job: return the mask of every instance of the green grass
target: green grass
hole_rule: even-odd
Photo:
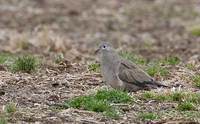
[[[13,113],[17,111],[16,104],[12,102],[11,102],[7,104],[6,104],[5,108],[5,112],[8,113]]]
[[[95,99],[93,96],[80,96],[82,97],[78,97],[68,102],[68,105],[71,107],[76,108],[80,108],[91,111],[99,112],[103,112],[111,109],[112,108],[107,101]]]
[[[197,75],[193,77],[193,81],[195,86],[199,88],[200,88],[200,75]]]
[[[186,100],[193,103],[197,104],[200,103],[200,93],[189,93],[184,96],[187,97]]]
[[[38,66],[38,62],[36,58],[32,56],[26,55],[25,56],[21,56],[16,59],[11,67],[11,69],[15,72],[21,72],[30,73],[36,70],[37,66]]]
[[[7,65],[5,66],[9,69],[8,70],[15,72],[20,72],[18,71],[23,72],[30,73],[36,70],[38,66],[39,62],[35,57],[29,55],[17,56],[13,54],[9,53],[0,53],[0,64]]]
[[[162,118],[169,118],[167,119],[174,118],[182,118],[182,119],[184,118],[186,120],[195,120],[199,118],[200,118],[200,112],[196,110],[184,110],[184,111],[176,109],[165,109],[167,110],[162,110],[158,112],[159,117]]]
[[[120,52],[119,55],[128,60],[132,61],[132,62],[137,64],[144,65],[147,63],[145,59],[141,56],[137,56],[129,52]]]
[[[105,90],[98,90],[96,94],[85,96],[81,96],[74,98],[71,99],[67,101],[65,101],[64,106],[64,108],[68,108],[70,107],[74,108],[87,110],[97,112],[101,112],[108,117],[116,119],[119,117],[119,109],[116,109],[118,108],[112,106],[113,103],[127,103],[132,101],[132,98],[127,94],[129,93],[117,90],[107,90],[103,89]]]
[[[200,93],[190,92],[178,92],[162,93],[158,93],[151,91],[146,91],[142,94],[141,94],[140,98],[141,98],[147,101],[154,100],[160,102],[165,102],[176,103],[178,104],[176,108],[175,109],[175,110],[182,111],[191,111],[196,110],[198,104],[199,106],[200,102]]]
[[[166,95],[160,94],[158,94],[152,91],[145,91],[142,95],[141,97],[146,100],[150,100],[151,98],[151,100],[164,101],[168,100],[170,98]]]
[[[119,91],[120,90],[116,90],[112,89],[114,90],[101,90],[97,91],[96,96],[95,94],[95,99],[101,100],[105,100],[110,102],[113,103],[127,103],[132,101],[132,99],[128,94],[127,92]]]
[[[88,65],[88,70],[91,71],[96,72],[100,72],[100,64],[94,63]]]
[[[7,123],[7,118],[3,115],[1,115],[0,118],[0,124],[7,124],[8,122]]]
[[[194,36],[200,36],[200,25],[196,25],[198,26],[195,26],[190,29],[191,34]]]
[[[186,68],[190,69],[191,70],[195,70],[195,64],[189,63],[190,64],[186,64]]]
[[[138,114],[137,112],[137,117],[142,120],[154,120],[159,118],[158,114],[153,112],[139,112]]]
[[[177,109],[181,111],[188,111],[196,109],[195,108],[195,107],[194,103],[190,102],[181,102],[183,103],[179,103]]]
[[[9,119],[11,119],[14,112],[15,113],[17,110],[17,108],[15,103],[11,102],[10,102],[6,104],[3,110],[2,112],[1,110],[0,117],[0,124],[7,124]]]
[[[155,76],[167,76],[169,73],[169,71],[166,67],[166,65],[176,65],[180,63],[180,59],[178,57],[174,56],[168,56],[170,57],[166,57],[162,59],[155,61],[153,61],[147,64],[146,71],[149,75],[154,77]]]
[[[15,59],[14,55],[13,55],[10,53],[0,53],[0,64],[8,64],[10,62],[14,61],[14,57]]]
[[[155,76],[157,75],[162,76],[167,76],[169,73],[169,71],[164,67],[159,64],[161,63],[152,63],[148,64],[148,66],[146,67],[146,71],[149,75],[154,77]]]
[[[200,103],[200,93],[186,92],[178,92],[162,93],[156,93],[152,91],[146,91],[141,95],[141,99],[142,98],[146,100],[151,100],[162,101],[177,102],[181,102],[185,101],[195,103],[195,104]]]
[[[176,65],[180,63],[180,59],[178,57],[174,56],[168,56],[170,57],[165,57],[165,58],[160,60],[160,64],[161,63],[165,65]]]
[[[175,93],[171,93],[169,96],[170,100],[173,101],[181,102],[184,98],[185,93],[179,92],[173,92]]]
[[[64,55],[61,53],[60,53],[56,55],[55,59],[55,63],[57,63],[57,64],[63,61],[64,59]]]
[[[4,64],[7,59],[9,58],[9,54],[5,53],[1,53],[0,56],[0,64]]]

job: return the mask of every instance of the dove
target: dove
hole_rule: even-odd
[[[139,90],[149,90],[161,87],[168,87],[156,81],[138,66],[134,63],[121,57],[108,42],[104,42],[100,43],[99,47],[95,52],[98,56],[100,63],[100,69],[103,80],[108,85],[115,89],[126,90],[126,91],[135,92]]]

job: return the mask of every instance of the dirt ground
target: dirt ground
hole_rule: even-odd
[[[49,109],[54,103],[61,103],[65,100],[73,97],[87,94],[95,90],[105,86],[99,73],[91,72],[87,69],[87,64],[96,61],[94,51],[100,41],[108,41],[112,43],[117,50],[126,50],[140,55],[149,60],[171,55],[175,55],[181,58],[182,63],[195,63],[199,68],[200,57],[200,37],[192,36],[189,30],[192,26],[199,25],[200,21],[200,0],[0,0],[0,51],[8,51],[17,54],[29,53],[39,57],[43,64],[36,73],[29,74],[23,73],[14,73],[4,70],[0,71],[0,104],[1,108],[10,101],[16,102],[18,111],[9,119],[9,123],[30,123],[59,124],[63,123],[100,124],[109,123],[107,124],[122,123],[178,123],[178,121],[183,121],[183,117],[177,117],[164,119],[154,122],[143,122],[134,118],[134,114],[140,107],[133,106],[123,114],[121,118],[117,120],[106,118],[100,113],[91,112],[82,110],[72,109],[72,108],[58,111]],[[194,73],[199,73],[199,69],[191,71],[180,65],[171,69],[169,77],[162,79],[167,85],[181,84],[185,90],[200,90],[193,87],[190,80],[186,77]],[[56,64],[53,62],[55,58],[59,53],[63,53],[66,61],[60,64]],[[146,105],[153,107],[154,105]]]

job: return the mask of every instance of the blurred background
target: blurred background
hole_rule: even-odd
[[[43,123],[50,124],[73,123],[90,123],[94,124],[111,123],[139,123],[144,124],[146,118],[161,120],[156,123],[169,123],[173,120],[184,120],[193,118],[200,119],[199,107],[200,99],[199,93],[200,83],[200,0],[0,0],[0,124],[3,124],[4,113],[5,119],[12,123]],[[96,61],[94,52],[102,40],[110,42],[121,54],[121,56],[141,66],[146,72],[157,80],[173,88],[158,89],[155,96],[153,92],[146,92],[130,93],[134,101],[126,104],[112,104],[110,105],[120,109],[108,115],[116,115],[120,113],[120,119],[116,120],[103,117],[104,110],[98,108],[103,108],[109,111],[102,102],[108,104],[103,100],[100,102],[91,100],[91,104],[94,108],[86,110],[96,110],[99,112],[93,112],[70,108],[64,101],[80,96],[88,95],[106,86],[102,81],[99,68],[100,66]],[[119,95],[125,100],[127,97]],[[155,122],[149,121],[147,123],[153,124]],[[81,100],[77,105],[82,104]],[[182,123],[191,123],[187,121]],[[107,94],[112,95],[109,91]]]
[[[177,55],[184,61],[188,61],[191,57],[199,59],[200,47],[200,0],[0,0],[0,51],[21,52],[26,52],[51,56],[52,54],[63,53],[65,57],[73,61],[73,60],[92,59],[93,51],[101,40],[112,42],[115,48],[127,50],[143,56],[148,59],[171,55]]]

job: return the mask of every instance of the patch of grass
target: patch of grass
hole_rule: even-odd
[[[15,57],[13,57],[15,56],[10,53],[0,53],[0,64],[7,64],[9,60],[10,61],[13,61]]]
[[[67,108],[72,107],[74,108],[87,110],[97,112],[101,112],[108,117],[117,119],[119,116],[119,110],[111,105],[113,103],[126,103],[131,101],[132,100],[128,93],[122,91],[112,90],[98,90],[96,94],[85,96],[80,96],[67,101],[64,103],[64,107]]]
[[[191,34],[194,36],[200,36],[200,25],[196,25],[198,26],[193,26],[190,30]]]
[[[146,72],[151,76],[153,76],[153,77],[157,75],[160,76],[167,76],[169,74],[169,70],[163,65],[176,65],[180,63],[180,59],[178,57],[170,56],[171,57],[167,57],[163,59],[162,59],[152,62],[149,63],[146,68]]]
[[[189,103],[190,102],[197,104],[200,103],[200,93],[189,93],[184,96],[188,98],[186,99]]]
[[[163,59],[160,60],[160,64],[161,63],[165,65],[176,65],[180,63],[180,59],[178,57],[174,56],[171,56],[167,57]]]
[[[186,64],[186,68],[190,69],[191,70],[195,70],[195,64],[189,63],[190,64]]]
[[[162,76],[166,76],[169,72],[166,68],[162,66],[158,63],[151,63],[147,66],[146,71],[149,75],[154,77],[154,76],[158,75]]]
[[[104,100],[108,101],[112,103],[127,103],[132,101],[132,98],[127,94],[129,93],[118,90],[112,89],[114,90],[106,90],[105,89],[101,90],[97,91],[97,92],[95,96],[96,99],[100,100]]]
[[[162,118],[184,118],[186,120],[195,120],[199,118],[200,117],[199,113],[200,114],[197,110],[183,111],[176,109],[165,109],[167,110],[162,110],[158,112],[158,113],[161,119]]]
[[[152,100],[165,101],[169,99],[170,98],[166,95],[162,94],[158,94],[152,91],[146,91],[142,94],[142,98],[147,100],[152,99]]]
[[[200,75],[197,75],[193,77],[193,81],[195,86],[199,88],[200,88]]]
[[[8,122],[7,123],[7,119],[4,115],[2,116],[1,114],[0,119],[0,124],[7,124]]]
[[[60,54],[56,55],[55,59],[55,63],[57,63],[57,64],[63,61],[64,59],[64,55],[62,53],[58,53]]]
[[[177,109],[181,111],[187,111],[194,110],[195,109],[195,105],[193,103],[189,102],[181,102],[183,103],[179,103]]]
[[[143,57],[139,56],[137,56],[129,52],[120,52],[119,55],[128,60],[132,61],[132,62],[137,64],[144,65],[147,63],[145,59]]]
[[[183,99],[185,94],[181,92],[175,92],[169,95],[171,100],[174,101],[181,102]]]
[[[108,103],[107,101],[99,100],[98,100],[91,96],[81,96],[83,97],[78,97],[74,99],[68,103],[70,107],[77,108],[82,108],[86,110],[98,112],[103,112],[108,110],[112,108],[111,107]]]
[[[166,93],[168,94],[164,93],[156,93],[152,91],[146,91],[141,95],[141,99],[142,98],[146,100],[150,100],[165,101],[181,102],[185,101],[195,103],[195,104],[200,103],[200,95],[199,93],[187,92],[178,92]]]
[[[7,54],[1,53],[0,56],[0,64],[2,64],[8,59],[9,55]]]
[[[100,72],[100,64],[94,63],[90,64],[88,66],[89,71],[98,72]]]
[[[17,111],[16,104],[12,102],[11,102],[7,104],[6,104],[5,108],[5,112],[8,113],[13,113]]]
[[[102,112],[107,116],[111,118],[118,118],[119,116],[119,114],[118,114],[116,109],[109,104],[108,101],[104,100],[101,100],[95,99],[95,97],[91,95],[89,96],[81,96],[65,102],[65,106],[71,107],[74,108],[87,110],[97,112]]]
[[[14,72],[19,72],[19,71],[21,72],[30,73],[36,70],[37,66],[38,66],[38,62],[36,58],[32,56],[26,55],[24,56],[18,57],[14,62],[11,68]]]
[[[153,99],[155,95],[155,93],[151,91],[146,91],[142,94],[142,98],[147,99]]]
[[[158,114],[153,112],[139,112],[137,115],[138,118],[142,120],[154,120],[159,118]]]
[[[102,113],[105,115],[105,116],[113,119],[118,119],[120,114],[118,110],[116,109],[112,109],[108,110]]]

